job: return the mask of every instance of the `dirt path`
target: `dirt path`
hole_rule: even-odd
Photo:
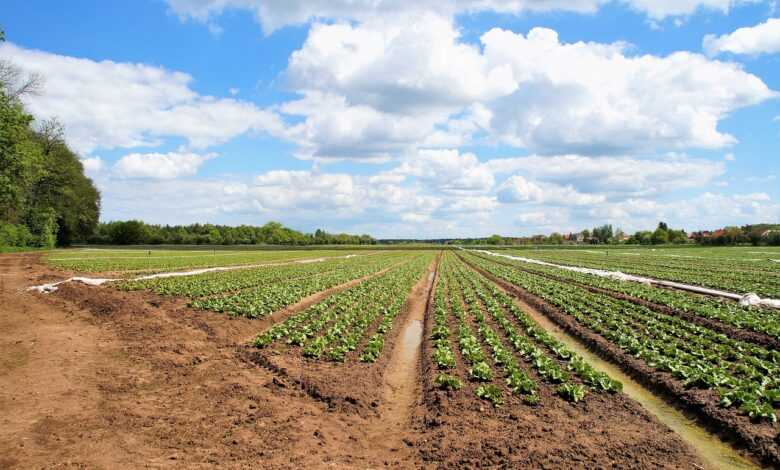
[[[78,467],[81,456],[90,455],[90,462],[97,466],[106,466],[110,463],[128,462],[129,457],[118,438],[100,429],[99,405],[101,393],[96,375],[110,365],[121,368],[124,358],[113,334],[102,330],[93,323],[89,314],[79,309],[63,308],[22,291],[38,274],[31,267],[37,258],[29,255],[12,255],[0,257],[0,303],[3,307],[0,316],[0,469],[17,465],[23,467],[42,459],[66,467]],[[82,441],[81,448],[76,450],[73,442]]]
[[[421,356],[424,322],[436,274],[438,259],[430,265],[426,274],[413,288],[406,307],[407,313],[385,370],[382,388],[382,404],[379,411],[380,419],[368,429],[369,439],[392,452],[398,452],[401,459],[414,458],[409,456],[408,446],[404,441],[408,442],[410,423],[414,408],[420,404],[421,390]]]

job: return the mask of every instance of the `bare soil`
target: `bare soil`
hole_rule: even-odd
[[[424,323],[423,340],[430,329],[429,299],[433,280],[428,274],[415,286],[405,308],[385,341],[384,352],[375,364],[363,364],[350,356],[345,365],[309,360],[288,349],[261,351],[246,345],[246,340],[309,302],[262,322],[189,309],[184,300],[137,292],[125,292],[70,283],[51,295],[28,293],[23,288],[66,276],[40,263],[37,255],[0,255],[0,468],[374,468],[382,466],[401,468],[527,467],[544,468],[644,467],[697,468],[697,458],[676,435],[648,416],[636,403],[621,395],[603,395],[574,406],[549,398],[536,408],[512,402],[497,410],[468,393],[450,394],[431,389],[430,341],[415,348],[419,325]]]

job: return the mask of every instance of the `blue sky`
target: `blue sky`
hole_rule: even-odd
[[[28,108],[38,119],[56,117],[66,125],[67,137],[103,193],[103,220],[139,218],[156,223],[260,224],[275,219],[302,230],[365,232],[381,237],[448,237],[568,232],[607,222],[629,231],[653,227],[661,219],[690,230],[780,220],[780,161],[780,22],[777,2],[757,0],[417,0],[346,1],[340,0],[155,0],[131,2],[55,2],[6,0],[0,21],[9,41],[0,47],[0,58],[46,78],[42,93],[26,98]]]

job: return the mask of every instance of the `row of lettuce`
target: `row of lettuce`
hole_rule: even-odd
[[[461,389],[465,382],[471,383],[476,395],[500,406],[507,396],[518,396],[526,405],[540,404],[540,387],[551,387],[554,394],[568,401],[577,402],[584,399],[589,390],[614,392],[621,391],[622,385],[605,374],[594,369],[579,356],[551,336],[514,304],[512,298],[497,289],[491,282],[465,267],[453,254],[447,253],[442,260],[433,303],[434,326],[430,338],[433,342],[432,360],[439,371],[433,383],[443,389]],[[452,347],[457,343],[457,351]]]
[[[46,261],[57,268],[81,272],[97,273],[102,272],[125,273],[130,276],[139,274],[227,266],[251,265],[348,256],[350,251],[326,250],[310,250],[305,251],[287,250],[274,251],[256,250],[149,250],[134,249],[120,250],[85,250],[58,251],[47,254]]]
[[[137,281],[127,281],[119,284],[120,288],[128,290],[146,289],[162,295],[184,296],[190,299],[190,307],[252,318],[261,318],[299,301],[308,296],[357,279],[374,274],[408,258],[409,254],[392,252],[375,255],[346,258],[334,258],[322,261],[302,263],[298,262],[257,268],[215,272],[192,276],[160,278]]]
[[[641,360],[652,369],[668,373],[686,389],[712,390],[723,408],[733,409],[755,420],[776,421],[776,408],[780,403],[780,351],[748,342],[736,340],[673,315],[666,314],[623,300],[591,292],[582,286],[502,264],[470,253],[460,255],[474,266],[541,299],[577,321],[581,325],[605,338],[629,355]]]
[[[421,278],[433,261],[435,255],[429,251],[407,257],[404,262],[379,276],[373,277],[333,295],[301,312],[290,317],[261,334],[254,341],[255,346],[265,348],[276,342],[282,342],[293,347],[299,347],[302,355],[309,358],[343,362],[351,352],[362,362],[375,362],[380,356],[384,348],[385,336],[392,328],[407,299],[412,288]]]
[[[595,276],[548,266],[507,259],[494,260],[503,264],[516,266],[526,271],[543,275],[550,276],[554,278],[630,296],[687,313],[718,321],[736,328],[762,333],[780,341],[780,311],[774,309],[743,306],[738,303],[710,297],[695,295],[680,291],[659,288],[639,283],[622,281],[614,279]]]
[[[741,293],[756,293],[762,296],[780,299],[780,252],[756,252],[742,258],[722,258],[641,250],[634,251],[620,250],[531,250],[508,252],[515,255],[558,264],[624,272],[659,279],[669,280]]]

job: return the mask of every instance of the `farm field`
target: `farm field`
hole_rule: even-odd
[[[10,312],[3,318],[5,331],[28,331],[32,342],[17,343],[1,338],[8,351],[0,375],[13,380],[0,397],[6,416],[0,438],[0,454],[9,455],[11,436],[28,436],[29,445],[15,453],[14,463],[45,467],[53,458],[83,466],[119,467],[140,455],[164,468],[221,464],[231,467],[263,464],[268,468],[334,467],[463,468],[497,466],[520,468],[620,467],[625,468],[755,468],[780,465],[780,310],[742,306],[734,301],[602,277],[465,250],[253,251],[206,252],[194,250],[79,250],[0,256],[4,270],[2,300]],[[609,250],[500,250],[504,253],[560,264],[599,267],[656,276],[701,285],[770,296],[775,284],[765,274],[780,272],[773,261],[751,261],[754,249]],[[110,273],[115,280],[98,285],[68,282],[49,295],[20,293],[22,288],[82,274],[97,277]],[[42,387],[53,382],[41,395],[24,394],[31,383]],[[30,427],[39,412],[47,424]],[[57,329],[30,330],[55,321]],[[42,439],[43,434],[71,437],[59,440]],[[107,433],[107,422],[123,433]],[[201,267],[221,270],[188,273]]]
[[[703,248],[675,248],[659,249],[641,248],[633,249],[622,247],[617,249],[533,250],[505,250],[509,254],[559,264],[618,271],[660,279],[676,281],[741,293],[753,293],[773,298],[780,298],[780,248],[773,247]]]
[[[349,251],[331,250],[273,250],[269,251],[251,250],[212,250],[206,249],[184,250],[99,249],[55,250],[46,255],[46,261],[53,266],[62,269],[88,273],[135,273],[139,272],[150,273],[177,270],[271,263],[280,263],[298,260],[306,260],[329,257],[342,257],[358,253]],[[366,254],[365,250],[360,250],[359,254]]]

